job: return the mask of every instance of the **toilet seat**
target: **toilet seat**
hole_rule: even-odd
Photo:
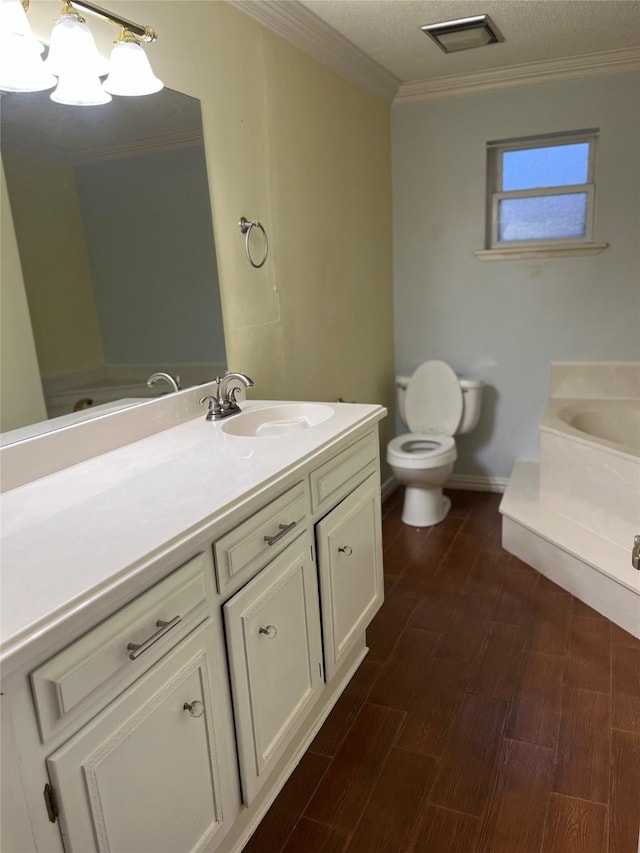
[[[455,442],[452,437],[441,433],[415,433],[411,432],[398,436],[391,440],[387,447],[387,462],[400,468],[430,469],[453,463],[457,457]]]
[[[418,434],[438,434],[446,436],[453,436],[461,422],[464,405],[461,385],[457,376],[450,366],[443,361],[433,360],[424,363],[418,367],[410,379],[406,390],[405,403],[406,422],[411,432]]]

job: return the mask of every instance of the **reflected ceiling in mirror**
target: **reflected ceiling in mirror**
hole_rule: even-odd
[[[122,398],[147,398],[169,390],[160,383],[149,390],[145,380],[156,370],[181,375],[183,387],[204,382],[224,370],[225,350],[200,107],[197,99],[166,89],[145,98],[118,98],[100,107],[70,107],[52,103],[47,93],[3,94],[0,136],[4,168],[48,417],[66,416],[78,408],[103,405]]]

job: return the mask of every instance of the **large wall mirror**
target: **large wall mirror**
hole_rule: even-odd
[[[2,95],[0,138],[4,168],[48,415],[64,426],[75,408],[104,406],[121,398],[136,400],[170,390],[160,383],[151,390],[145,384],[151,372],[180,373],[183,387],[207,381],[224,369],[226,358],[200,108],[198,100],[168,89],[144,98],[118,98],[100,107],[69,107],[53,103],[45,93]],[[53,421],[41,428],[48,431],[57,422]]]

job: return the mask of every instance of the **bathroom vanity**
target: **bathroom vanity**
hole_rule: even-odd
[[[196,401],[208,389],[199,387],[94,420],[85,434],[86,459],[77,460],[82,424],[56,439],[69,466],[14,487],[2,496],[2,851],[155,851],[239,851],[272,802],[366,654],[365,629],[383,601],[378,423],[385,415],[383,407],[349,404],[245,403],[241,414],[219,422],[207,422]],[[137,440],[126,443],[127,424]]]

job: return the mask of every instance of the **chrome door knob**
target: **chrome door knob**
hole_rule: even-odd
[[[349,545],[341,547],[338,548],[338,552],[345,554],[345,556],[351,556],[353,552],[353,549]]]
[[[183,706],[183,710],[187,710],[192,717],[196,718],[201,717],[204,713],[205,709],[203,703],[197,700],[195,700],[189,703],[185,702]]]
[[[277,628],[273,625],[268,625],[265,627],[259,627],[259,634],[264,635],[268,639],[272,639],[276,637],[277,633]]]

